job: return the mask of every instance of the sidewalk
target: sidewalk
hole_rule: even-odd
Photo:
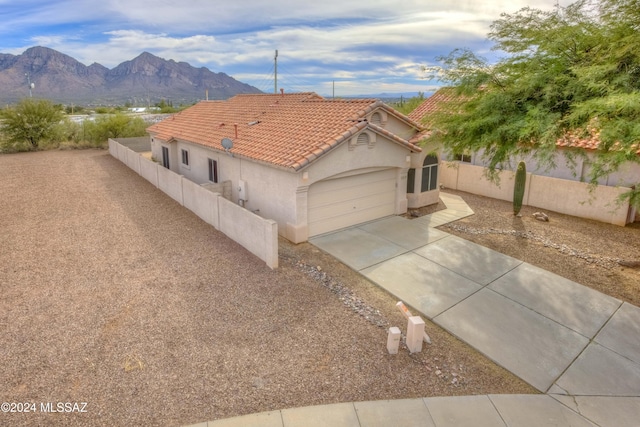
[[[350,403],[290,409],[213,422],[208,426],[263,425],[286,426],[360,426],[413,425],[442,427],[463,426],[592,426],[631,427],[640,424],[640,309],[526,263],[432,228],[474,214],[459,196],[442,193],[440,197],[448,209],[413,220],[398,217],[389,217],[311,239],[311,243],[340,260],[415,309],[421,315],[431,320],[547,395],[498,395]]]
[[[477,396],[449,397],[344,403],[279,410],[195,424],[190,427],[377,427],[413,427],[551,427],[638,426],[638,404],[636,399],[594,397],[578,399],[583,416],[548,395],[481,395]]]

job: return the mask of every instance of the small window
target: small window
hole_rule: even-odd
[[[214,183],[218,183],[218,176],[217,161],[212,159],[208,159],[209,173],[209,181],[210,181]]]
[[[407,178],[407,193],[411,193],[410,194],[414,193],[415,185],[415,169],[411,167],[408,171]]]
[[[437,189],[438,167],[438,158],[433,155],[428,155],[425,159],[423,163],[422,173],[421,192],[431,191]]]
[[[189,153],[187,150],[183,149],[181,151],[182,160],[182,164],[186,166],[190,165],[189,164]]]
[[[463,153],[461,154],[455,154],[453,157],[455,161],[458,161],[467,163],[471,163],[471,155],[467,153]]]

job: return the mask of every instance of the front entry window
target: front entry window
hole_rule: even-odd
[[[162,166],[168,169],[170,168],[169,161],[169,151],[168,147],[164,147],[163,145],[162,150]]]
[[[424,192],[434,190],[437,188],[438,169],[438,160],[437,156],[432,155],[428,155],[424,160],[423,164],[422,173],[421,192]]]

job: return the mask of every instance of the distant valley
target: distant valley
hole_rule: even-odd
[[[0,54],[0,101],[2,105],[11,104],[29,96],[29,82],[33,84],[33,97],[49,99],[56,103],[86,105],[122,105],[128,103],[133,106],[142,106],[153,105],[161,100],[174,105],[188,105],[205,98],[207,93],[209,99],[226,99],[237,94],[246,93],[262,93],[259,89],[239,81],[222,72],[216,73],[204,67],[196,68],[187,63],[163,59],[146,52],[131,60],[123,62],[111,70],[97,63],[86,66],[70,56],[46,47],[31,47],[20,55]]]

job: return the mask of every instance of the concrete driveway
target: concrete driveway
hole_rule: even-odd
[[[411,220],[400,217],[390,217],[313,238],[311,243],[336,257],[412,307],[423,315],[474,347],[539,390],[557,396],[640,396],[640,308],[618,300],[539,268],[441,231],[432,227],[470,215],[471,211],[459,197],[443,194],[442,198],[448,209],[429,216]]]

